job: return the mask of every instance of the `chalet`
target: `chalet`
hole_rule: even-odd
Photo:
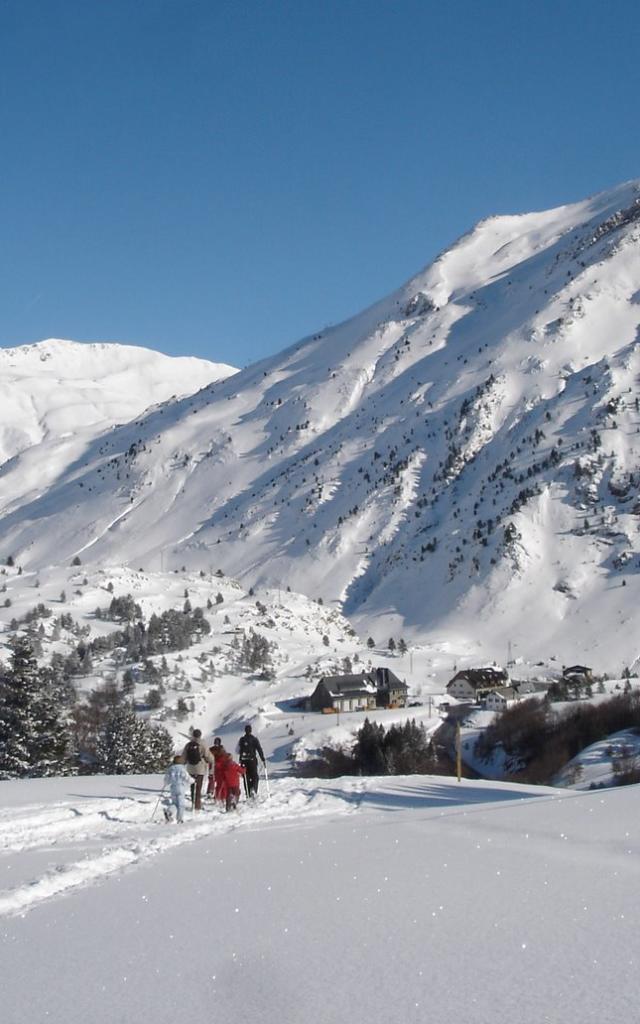
[[[408,687],[406,683],[401,681],[391,670],[385,667],[379,667],[372,670],[369,676],[376,685],[377,693],[377,704],[381,707],[405,707],[407,702]]]
[[[320,711],[340,711],[344,712],[374,709],[377,705],[377,688],[368,675],[364,674],[357,675],[327,676],[321,678],[308,700],[309,710]]]
[[[504,711],[519,700],[516,690],[513,687],[507,686],[505,687],[500,687],[489,692],[485,700],[485,706],[487,710],[498,712]]]
[[[508,685],[509,677],[506,670],[494,666],[482,667],[484,668],[460,670],[446,686],[448,696],[461,700],[471,700],[475,702],[479,701],[492,691]]]
[[[408,689],[407,684],[398,679],[392,671],[387,668],[377,668],[367,673],[338,675],[322,677],[308,700],[308,709],[318,711],[332,710],[339,711],[350,711],[369,710],[379,707],[402,707],[406,705]]]
[[[569,682],[578,677],[581,682],[588,683],[593,683],[592,669],[582,665],[574,665],[572,666],[563,667],[562,674],[563,681]]]

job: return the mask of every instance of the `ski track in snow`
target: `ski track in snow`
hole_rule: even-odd
[[[272,780],[271,795],[250,806],[243,800],[237,812],[227,815],[208,803],[197,817],[189,816],[183,826],[165,825],[158,793],[140,798],[118,795],[62,800],[5,807],[0,813],[0,861],[28,855],[59,850],[59,862],[30,880],[0,892],[0,916],[22,915],[50,899],[103,880],[127,868],[142,865],[150,859],[188,843],[241,829],[284,827],[329,817],[340,818],[374,809],[379,798],[376,779],[302,780],[290,779]],[[429,810],[437,816],[467,814],[475,808],[488,809],[487,801],[496,810],[515,799],[557,800],[556,794],[542,787],[534,793],[518,788],[512,791],[487,783],[457,791],[454,802],[438,781],[423,778],[418,786],[398,777],[382,802],[397,810],[407,800],[407,792],[414,809]]]
[[[105,878],[130,866],[143,863],[150,858],[187,843],[238,828],[284,822],[294,818],[353,813],[358,807],[349,793],[339,796],[288,787],[249,809],[242,803],[237,814],[226,815],[206,804],[199,818],[186,821],[183,826],[165,826],[161,806],[157,808],[152,822],[151,816],[158,800],[115,797],[92,800],[86,806],[82,801],[12,808],[0,812],[0,856],[54,846],[77,846],[80,854],[84,844],[103,844],[99,853],[86,855],[66,864],[58,865],[28,883],[0,892],[0,916],[21,914],[54,897]],[[160,824],[163,832],[157,835]]]

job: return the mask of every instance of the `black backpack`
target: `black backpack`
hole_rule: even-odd
[[[195,766],[199,764],[202,758],[200,747],[199,743],[195,740],[191,740],[186,746],[185,750],[187,763],[192,766]]]
[[[245,735],[240,738],[238,747],[241,763],[245,763],[249,761],[257,760],[256,747],[256,743],[255,738],[251,735]]]

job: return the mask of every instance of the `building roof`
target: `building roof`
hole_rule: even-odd
[[[591,675],[592,669],[589,667],[579,665],[563,667],[563,677],[567,677],[573,675]]]
[[[489,696],[496,694],[502,697],[506,700],[513,700],[518,696],[516,690],[512,687],[506,686],[504,687],[499,687],[493,690]]]
[[[366,686],[362,686],[357,688],[342,688],[335,692],[334,691],[330,691],[332,697],[335,698],[348,699],[359,698],[364,696],[371,697],[375,697],[376,693],[376,689],[374,687]]]
[[[493,666],[482,667],[484,668],[470,669],[466,669],[459,671],[447,685],[447,688],[457,681],[466,681],[473,689],[493,688],[497,688],[501,682],[506,682],[509,677],[505,669]]]
[[[386,667],[377,667],[369,674],[379,689],[398,690],[408,690],[407,684],[399,679],[392,670]]]
[[[350,674],[339,676],[326,676],[321,678],[318,685],[323,685],[329,692],[332,697],[347,697],[360,696],[364,694],[371,695],[375,695],[377,691],[376,687],[372,682],[369,676],[365,674]]]
[[[334,696],[339,695],[345,695],[347,690],[361,692],[366,692],[374,694],[379,690],[393,690],[408,691],[407,683],[402,682],[389,668],[379,667],[369,672],[354,673],[329,676],[323,676],[320,680]]]

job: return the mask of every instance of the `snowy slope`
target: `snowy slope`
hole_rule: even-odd
[[[637,923],[638,856],[637,787],[581,795],[493,783],[420,778],[278,781],[269,800],[232,817],[209,811],[180,828],[150,823],[160,780],[136,777],[0,782],[1,945],[3,972],[3,1024],[18,1024],[26,1018],[58,1024],[108,1024],[143,1019],[165,1024],[178,1020],[259,1020],[267,1024],[343,1024],[344,1020],[401,1023],[457,1018],[481,1024],[581,1024],[635,1019],[637,998],[635,978],[640,950]]]
[[[145,573],[123,568],[96,569],[71,565],[20,574],[19,567],[0,567],[0,667],[11,660],[11,638],[25,631],[37,642],[40,664],[49,664],[54,655],[66,659],[77,650],[80,636],[96,639],[121,628],[123,624],[95,614],[96,608],[107,609],[112,599],[132,595],[145,621],[170,609],[183,610],[186,594],[193,608],[200,608],[211,631],[187,647],[150,658],[162,675],[162,703],[152,718],[170,731],[180,749],[188,726],[200,727],[206,736],[234,736],[246,721],[252,722],[272,756],[272,770],[287,771],[294,751],[299,760],[315,755],[324,744],[352,743],[352,735],[364,722],[360,712],[329,716],[305,713],[298,702],[313,691],[320,676],[345,671],[345,659],[352,665],[347,671],[368,671],[374,666],[389,667],[410,686],[411,697],[425,702],[409,712],[431,732],[440,725],[436,703],[429,695],[443,690],[450,673],[450,658],[436,659],[430,649],[414,647],[392,655],[383,644],[371,650],[335,607],[318,605],[303,595],[275,590],[246,591],[234,579],[207,573]],[[72,681],[80,697],[115,679],[121,686],[126,669],[133,669],[137,678],[131,697],[146,716],[148,689],[158,686],[158,677],[150,681],[138,659],[124,660],[109,650],[93,653],[90,670],[75,671]],[[268,663],[252,668],[238,660],[241,639],[255,632],[269,644]],[[379,709],[368,714],[386,726],[407,718],[407,711]],[[180,714],[179,701],[185,701],[189,714]]]
[[[340,606],[364,633],[404,635],[472,659],[504,658],[509,640],[516,654],[583,662],[618,672],[640,656],[637,640],[640,486],[640,355],[640,186],[633,182],[579,203],[542,213],[492,218],[480,224],[405,286],[346,323],[331,328],[198,393],[152,410],[135,423],[105,431],[73,461],[59,447],[48,451],[49,485],[27,493],[20,459],[3,478],[9,500],[0,525],[0,549],[34,570],[81,552],[83,560],[145,567],[220,568],[245,583],[289,587]]]
[[[131,421],[152,405],[187,394],[235,372],[233,367],[195,358],[173,358],[139,347],[116,344],[88,344],[51,339],[38,343],[12,348],[0,348],[0,468],[8,477],[2,494],[24,494],[25,479],[34,474],[39,486],[55,477],[60,461],[70,462],[81,455],[90,440],[115,424]],[[30,453],[21,461],[19,473],[11,472],[10,460],[30,449]]]

